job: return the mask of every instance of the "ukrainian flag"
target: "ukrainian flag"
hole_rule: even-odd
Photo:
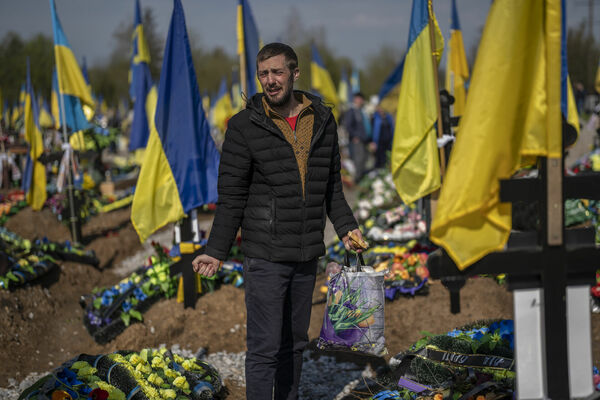
[[[343,69],[339,85],[338,86],[338,97],[341,102],[346,104],[351,103],[352,95],[350,88],[350,84],[348,80],[347,74],[345,69]]]
[[[54,125],[54,121],[49,109],[47,102],[40,96],[39,99],[40,100],[38,104],[40,104],[39,121],[39,126],[43,128],[52,128]]]
[[[146,113],[146,101],[148,93],[152,87],[152,80],[149,66],[150,60],[150,54],[148,45],[145,36],[142,21],[139,0],[136,0],[134,22],[133,45],[133,49],[131,61],[131,74],[130,95],[134,105],[134,110],[130,136],[129,149],[132,152],[138,149],[145,148],[148,141],[149,133],[149,128],[148,117]]]
[[[519,167],[526,156],[562,157],[561,112],[569,124],[578,126],[574,103],[568,89],[566,63],[564,24],[564,4],[559,0],[529,1],[515,0],[495,0],[492,4],[481,40],[474,67],[464,114],[459,125],[460,134],[455,143],[431,229],[431,240],[445,249],[460,269],[464,269],[487,254],[504,248],[511,231],[511,204],[499,202],[499,179],[509,179]]]
[[[54,120],[54,128],[57,129],[60,127],[61,116],[60,111],[59,101],[58,82],[57,78],[56,69],[54,69],[52,76],[52,86],[50,102],[50,108],[52,116]]]
[[[423,0],[413,0],[408,46],[403,64],[402,79],[403,83],[400,88],[391,159],[391,171],[396,188],[402,200],[408,204],[433,192],[441,186],[440,169],[437,142],[436,123],[438,114],[437,89],[435,82],[435,69],[431,56],[436,55],[438,63],[443,49],[443,40],[431,8],[431,1]],[[433,19],[434,30],[433,34],[436,39],[436,47],[432,48],[429,19]]]
[[[17,102],[12,108],[12,109],[10,121],[12,127],[15,128],[16,128],[17,123],[19,120],[21,116],[20,107]]]
[[[64,110],[61,110],[61,124],[65,123],[73,132],[88,128],[89,126],[88,121],[82,109],[82,104],[90,107],[94,110],[94,102],[89,88],[66,38],[57,15],[55,7],[54,0],[50,0],[50,5],[52,17],[54,37],[54,50],[57,74],[58,90],[63,99],[59,99],[59,104],[64,103]],[[62,117],[64,114],[65,120]]]
[[[355,68],[353,68],[352,73],[350,80],[350,82],[352,94],[357,93],[361,91],[360,80],[359,70]]]
[[[456,0],[452,0],[452,8],[450,34],[449,51],[447,59],[446,78],[445,86],[447,91],[454,96],[455,100],[453,106],[453,116],[459,116],[463,115],[466,98],[465,84],[469,76],[468,66],[464,47],[462,35],[456,4]]]
[[[213,123],[221,132],[225,132],[229,118],[233,115],[233,111],[232,104],[227,85],[226,79],[224,77],[221,82],[219,90],[215,104],[213,108]]]
[[[26,195],[26,200],[33,210],[37,211],[42,208],[47,198],[46,187],[46,174],[44,166],[38,160],[44,150],[42,136],[38,120],[38,108],[33,89],[31,84],[29,59],[27,59],[27,83],[24,101],[24,122],[25,140],[29,146],[29,151],[27,154],[27,160],[23,178],[23,189]]]
[[[147,102],[148,106],[147,111],[150,116],[150,135],[134,196],[131,215],[132,223],[143,243],[153,232],[168,223],[179,220],[192,210],[203,205],[217,202],[217,181],[219,161],[220,157],[210,133],[209,126],[204,114],[192,59],[181,0],[174,0],[174,8],[169,28],[157,97],[151,90]]]
[[[332,111],[337,120],[338,111],[337,108],[339,101],[335,87],[329,72],[325,68],[324,64],[321,59],[316,47],[313,42],[312,47],[311,78],[311,88],[320,95],[325,103],[333,106]]]
[[[237,11],[237,27],[238,49],[238,54],[240,58],[241,91],[249,98],[259,91],[259,86],[257,81],[256,60],[256,56],[259,50],[259,35],[256,25],[248,0],[239,0]]]

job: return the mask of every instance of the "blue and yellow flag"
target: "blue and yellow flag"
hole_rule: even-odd
[[[17,124],[21,117],[21,113],[20,110],[21,108],[18,103],[15,103],[12,108],[11,112],[10,121],[10,125],[11,127],[16,129]]]
[[[25,99],[27,94],[26,84],[24,82],[21,86],[19,94],[19,107],[21,108],[21,112],[23,112],[23,108],[25,103]]]
[[[468,79],[469,75],[468,67],[457,9],[456,4],[456,0],[452,0],[452,6],[449,49],[447,60],[446,77],[445,85],[447,90],[455,99],[453,106],[453,116],[459,116],[463,115],[466,98],[465,84]]]
[[[345,104],[351,103],[352,99],[352,95],[350,85],[347,74],[345,68],[342,71],[340,82],[338,86],[338,97],[341,103],[347,103]]]
[[[351,90],[352,94],[357,93],[361,91],[360,78],[359,70],[357,68],[353,68],[352,73],[350,79]]]
[[[46,100],[39,96],[39,100],[38,104],[40,105],[39,112],[39,126],[42,128],[50,128],[54,127],[54,120],[51,114]]]
[[[492,4],[483,33],[473,71],[464,114],[459,125],[460,132],[455,143],[431,229],[431,240],[445,249],[460,269],[464,269],[487,254],[504,248],[511,231],[511,204],[499,202],[499,179],[509,179],[520,166],[524,156],[562,157],[561,112],[570,124],[574,124],[576,115],[571,112],[573,106],[569,100],[564,45],[561,63],[561,24],[564,7],[559,0],[530,1],[514,0],[495,0]]]
[[[259,91],[259,86],[257,82],[256,59],[256,55],[258,54],[260,41],[258,31],[256,25],[248,0],[239,0],[237,11],[237,26],[238,54],[240,58],[240,73],[241,89],[244,94],[249,98]]]
[[[59,95],[64,97],[58,101],[61,108],[61,124],[65,123],[73,132],[84,129],[89,127],[88,121],[82,109],[82,105],[86,105],[94,109],[94,102],[89,88],[64,33],[55,8],[54,0],[50,0],[50,5],[53,25],[54,41],[54,50],[56,66]],[[62,117],[64,113],[65,121]],[[62,109],[64,103],[64,111]]]
[[[59,101],[58,82],[56,72],[54,68],[52,76],[52,85],[50,102],[50,106],[51,114],[53,118],[54,122],[54,128],[57,129],[60,127],[61,116],[60,111]]]
[[[404,202],[409,204],[433,192],[439,188],[441,180],[437,141],[436,123],[438,114],[438,108],[434,70],[433,55],[436,55],[438,63],[443,49],[443,40],[431,8],[431,2],[426,0],[413,0],[408,46],[403,64],[404,68],[401,77],[403,82],[400,88],[391,159],[391,171],[397,191]],[[430,32],[430,18],[434,27],[435,48],[432,47]]]
[[[46,187],[46,172],[43,164],[38,161],[44,150],[42,137],[38,119],[38,108],[33,89],[31,84],[29,59],[27,59],[27,83],[24,101],[24,137],[29,147],[26,164],[23,176],[23,189],[26,195],[26,200],[33,210],[38,211],[42,208],[47,198]]]
[[[174,7],[165,48],[164,56],[157,98],[152,90],[148,97],[148,112],[151,116],[150,135],[134,196],[131,215],[132,222],[142,242],[146,240],[154,231],[167,224],[178,220],[193,209],[217,201],[217,182],[219,161],[220,157],[210,133],[208,122],[204,114],[192,59],[181,0],[174,0]]]
[[[212,111],[213,123],[221,132],[225,132],[227,127],[227,123],[233,114],[232,104],[227,85],[226,79],[224,77],[221,82],[218,94]]]
[[[133,49],[131,61],[131,71],[130,94],[133,104],[134,110],[130,136],[129,150],[134,151],[138,149],[145,148],[149,137],[149,126],[148,117],[146,113],[146,101],[147,95],[152,86],[152,80],[149,66],[150,60],[150,54],[148,45],[145,38],[141,15],[139,0],[136,0],[134,22],[133,45]]]
[[[328,104],[332,106],[332,111],[337,120],[338,111],[337,108],[339,101],[335,86],[329,73],[326,69],[321,59],[316,47],[313,42],[312,47],[311,76],[311,88],[323,99],[324,103]]]

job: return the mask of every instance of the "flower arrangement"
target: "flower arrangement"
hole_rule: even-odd
[[[56,260],[50,255],[29,241],[0,226],[0,289],[13,289],[44,275],[57,266]]]
[[[404,375],[400,378],[392,372],[379,377],[378,382],[386,389],[370,398],[375,400],[398,399],[432,399],[459,398],[469,391],[473,399],[499,398],[512,397],[515,376],[513,358],[513,346],[514,328],[512,319],[477,322],[451,331],[446,334],[436,335],[426,332],[421,332],[424,336],[407,350],[391,359],[391,366],[398,371],[404,371]],[[470,392],[475,388],[481,388],[480,392],[474,393]],[[492,381],[495,385],[480,385]]]
[[[0,196],[0,226],[3,226],[8,220],[12,216],[19,212],[23,208],[27,207],[27,203],[25,200],[25,196],[23,190],[15,190],[5,196]]]
[[[221,398],[223,386],[219,373],[210,365],[195,358],[184,358],[161,347],[159,350],[144,349],[139,352],[119,352],[96,356],[82,355],[64,364],[49,375],[41,379],[22,393],[21,398],[36,400],[55,398],[68,400],[75,399],[91,399],[124,400],[128,399],[145,400],[155,400],[212,399]]]
[[[177,291],[177,276],[170,277],[170,267],[173,262],[169,256],[169,252],[159,244],[152,242],[156,253],[148,259],[148,263],[115,285],[105,288],[96,288],[93,292],[90,301],[82,304],[85,308],[84,323],[89,332],[97,342],[102,343],[110,341],[129,325],[134,320],[143,321],[142,313],[161,297],[168,298],[173,297]]]

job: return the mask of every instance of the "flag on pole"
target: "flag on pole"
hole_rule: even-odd
[[[351,90],[352,94],[356,93],[361,91],[360,80],[359,70],[355,68],[353,68],[352,73],[350,80]]]
[[[52,76],[52,86],[50,103],[50,108],[52,116],[54,120],[54,128],[57,129],[60,127],[61,116],[60,111],[59,101],[58,82],[57,78],[56,69],[54,69]]]
[[[468,66],[464,47],[461,28],[456,5],[456,0],[452,0],[452,6],[449,49],[447,60],[446,77],[445,85],[447,90],[455,99],[453,106],[453,116],[459,116],[463,115],[466,98],[465,84],[469,76]]]
[[[38,161],[44,150],[42,137],[38,119],[38,108],[31,82],[29,58],[27,60],[27,81],[24,102],[24,129],[25,133],[24,137],[29,147],[23,181],[23,189],[26,195],[26,200],[33,210],[37,211],[41,210],[47,198],[46,187],[46,172],[43,164]]]
[[[401,76],[403,82],[400,88],[391,157],[391,171],[397,191],[404,202],[409,204],[433,192],[439,188],[441,180],[437,140],[436,122],[438,117],[437,90],[435,79],[435,72],[432,58],[435,53],[438,63],[443,49],[443,39],[430,6],[430,0],[413,0],[409,39]],[[436,38],[436,48],[432,48],[431,33]],[[430,18],[433,22],[434,32],[430,33]]]
[[[239,0],[237,11],[237,26],[238,54],[240,58],[240,73],[241,89],[248,99],[260,90],[258,90],[256,68],[256,56],[259,50],[259,36],[257,28],[248,0]]]
[[[134,196],[131,216],[132,222],[142,242],[156,230],[170,222],[177,221],[193,209],[217,201],[217,186],[218,166],[220,157],[210,133],[209,126],[202,108],[201,100],[193,65],[181,0],[174,0],[174,7],[167,38],[157,98],[152,90],[149,95],[147,111],[150,115],[150,135]],[[157,107],[152,107],[153,101]]]
[[[150,54],[148,45],[145,38],[139,1],[140,0],[136,0],[135,7],[133,42],[133,49],[131,61],[131,71],[130,94],[133,104],[134,110],[130,136],[129,149],[132,152],[138,149],[145,148],[149,137],[149,128],[148,117],[146,113],[146,101],[147,95],[152,86],[152,80],[149,66],[150,60]]]
[[[352,99],[351,95],[350,86],[348,79],[347,73],[344,68],[342,71],[340,82],[338,86],[338,97],[341,103],[350,103]]]
[[[88,121],[82,109],[82,105],[86,105],[94,109],[94,102],[89,88],[64,33],[55,8],[54,0],[50,0],[50,5],[52,18],[54,38],[54,48],[57,76],[57,85],[59,93],[64,100],[58,99],[59,104],[64,103],[64,113],[66,121],[63,120],[61,111],[61,124],[65,123],[73,132],[88,128],[89,126]]]
[[[338,111],[337,108],[339,101],[335,87],[329,72],[325,68],[317,49],[313,42],[312,47],[311,76],[311,88],[318,93],[325,103],[333,106],[332,111],[337,120]]]
[[[487,254],[504,248],[511,231],[511,204],[499,201],[499,179],[509,179],[519,167],[524,156],[562,157],[561,111],[568,123],[573,123],[576,115],[571,115],[567,93],[566,57],[564,43],[562,58],[555,49],[560,48],[561,32],[560,22],[561,0],[530,1],[512,0],[495,0],[491,7],[481,40],[471,80],[469,94],[459,128],[460,133],[455,143],[431,229],[431,240],[445,249],[460,269],[464,269]]]
[[[229,118],[233,115],[233,111],[232,104],[227,85],[226,79],[222,78],[219,90],[212,113],[213,113],[213,123],[221,132],[225,132]]]
[[[48,104],[45,99],[40,96],[40,102],[37,104],[40,104],[39,119],[39,126],[43,128],[52,128],[54,125],[54,121],[52,116],[49,110]]]

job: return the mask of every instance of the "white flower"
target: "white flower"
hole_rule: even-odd
[[[360,200],[358,204],[359,209],[363,210],[365,209],[367,210],[371,208],[371,203],[367,200]]]
[[[375,207],[379,207],[384,204],[384,199],[381,195],[377,195],[373,197],[372,202]]]
[[[372,185],[372,189],[375,194],[379,194],[384,192],[384,182],[380,179],[378,179],[374,181]]]
[[[359,219],[363,220],[368,218],[369,216],[369,211],[366,209],[360,209],[358,215],[359,213]]]

